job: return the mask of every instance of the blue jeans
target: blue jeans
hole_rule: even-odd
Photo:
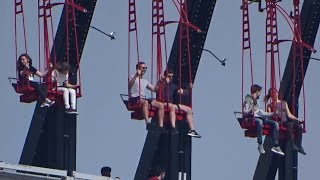
[[[47,94],[48,92],[47,87],[43,84],[37,83],[39,82],[29,81],[30,85],[30,86],[34,87],[37,92],[39,93],[41,101],[43,101],[47,98]]]
[[[254,120],[256,125],[257,131],[257,142],[260,144],[262,144],[263,129],[263,125],[269,125],[272,129],[272,137],[274,145],[274,146],[278,146],[278,140],[279,126],[277,122],[269,119],[264,119],[255,117]]]

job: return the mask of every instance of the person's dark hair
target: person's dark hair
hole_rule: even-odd
[[[70,64],[68,62],[64,61],[65,62],[59,62],[56,64],[56,68],[59,72],[68,71],[70,70]]]
[[[151,171],[151,176],[160,176],[162,172],[163,173],[165,171],[164,168],[163,168],[160,166],[155,166]]]
[[[277,89],[273,88],[271,88],[268,90],[268,94],[264,97],[264,101],[267,102],[270,98],[273,92],[277,92]]]
[[[32,65],[32,60],[30,56],[28,54],[24,53],[25,54],[21,54],[18,59],[17,62],[18,60],[17,65],[18,70],[24,67],[24,66],[21,61],[21,59],[24,55],[29,61],[29,64]]]
[[[138,62],[136,65],[136,69],[138,69],[140,65],[145,64],[145,62]]]
[[[167,76],[169,74],[173,74],[174,73],[172,69],[166,69],[164,72],[164,76]]]
[[[107,166],[103,167],[101,169],[101,176],[111,177],[111,168]]]
[[[256,84],[253,84],[250,89],[251,90],[251,94],[255,93],[259,91],[261,91],[262,87]]]

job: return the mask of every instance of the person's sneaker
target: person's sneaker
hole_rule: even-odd
[[[50,106],[49,107],[53,105],[54,103],[55,105],[55,101],[50,101],[46,103]]]
[[[45,100],[41,105],[40,107],[48,107],[52,106],[55,102],[56,101]]]
[[[69,114],[73,114],[73,112],[72,108],[69,108],[65,110],[65,113]]]
[[[167,133],[166,129],[163,127],[159,127],[158,130],[161,134],[163,134]]]
[[[176,128],[172,128],[171,130],[171,134],[174,135],[174,134],[178,134],[178,132]]]
[[[299,148],[298,146],[298,152],[304,155],[306,155],[306,153],[301,145]]]
[[[279,146],[276,146],[272,147],[271,151],[273,151],[273,152],[283,156],[284,154]]]
[[[296,147],[298,146],[294,143],[292,143],[292,149],[295,151],[299,151],[299,147]]]
[[[149,130],[147,131],[152,130],[154,129],[154,127],[152,123],[147,123],[146,126],[146,130]]]
[[[41,108],[45,107],[49,107],[50,106],[48,102],[46,101],[44,101],[40,106]]]
[[[72,112],[70,113],[73,114],[78,115],[79,114],[76,109],[71,108]]]
[[[201,138],[201,136],[194,130],[190,130],[187,135],[193,137],[197,138]]]
[[[264,154],[265,152],[264,148],[262,144],[259,144],[258,146],[258,150],[260,154]]]

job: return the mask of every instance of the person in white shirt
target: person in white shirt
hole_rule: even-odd
[[[57,86],[57,91],[62,91],[63,93],[63,97],[65,108],[65,112],[69,114],[74,114],[78,115],[78,113],[76,109],[76,91],[75,89],[80,86],[78,85],[73,85],[69,83],[69,75],[68,73],[70,69],[70,64],[67,62],[58,62],[56,65],[55,70],[52,71],[52,76],[53,82],[56,82]],[[70,103],[69,101],[70,99]]]
[[[164,104],[153,99],[147,99],[146,97],[145,90],[148,89],[153,92],[157,92],[159,88],[160,82],[159,80],[157,83],[155,87],[151,84],[145,79],[143,79],[143,75],[144,75],[147,69],[146,64],[143,62],[138,62],[136,65],[136,72],[135,74],[130,76],[129,79],[128,83],[129,95],[129,103],[133,104],[137,104],[141,106],[146,125],[147,130],[151,129],[151,124],[149,121],[149,113],[148,108],[149,104],[152,106],[157,108],[158,112],[159,127],[163,129],[164,111]]]

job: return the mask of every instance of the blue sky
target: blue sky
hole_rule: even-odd
[[[126,0],[98,0],[96,8],[91,25],[95,26],[108,32],[113,31],[117,32],[116,40],[112,41],[90,28],[81,61],[81,65],[83,96],[78,101],[78,128],[77,161],[78,171],[83,173],[98,174],[102,166],[108,165],[113,168],[113,175],[121,177],[128,180],[133,178],[138,163],[145,139],[146,134],[144,122],[130,120],[130,114],[122,103],[119,94],[127,92],[127,14],[128,6]],[[241,20],[240,1],[225,0],[217,2],[204,48],[212,50],[217,56],[228,58],[225,68],[208,53],[204,52],[201,59],[193,90],[193,107],[196,128],[203,138],[193,140],[192,179],[206,179],[213,176],[217,179],[237,179],[244,180],[252,178],[259,155],[255,139],[245,138],[234,117],[233,111],[240,110],[241,100]],[[3,139],[3,143],[0,149],[0,160],[13,164],[18,163],[35,105],[20,103],[18,96],[8,82],[7,77],[15,77],[14,22],[14,3],[10,1],[3,1],[0,7],[0,20],[1,26],[0,35],[1,43],[0,50],[1,58],[0,83],[0,111],[1,117],[0,135]],[[312,179],[318,176],[316,168],[320,159],[320,144],[316,141],[320,136],[318,114],[320,95],[319,69],[320,64],[316,61],[311,61],[305,78],[306,98],[306,118],[307,132],[304,136],[303,144],[308,156],[299,155],[299,179]],[[264,86],[264,31],[265,14],[257,12],[254,6],[251,10],[251,26],[255,82]],[[137,1],[140,50],[140,56],[150,67],[150,45],[151,41],[150,28],[150,13],[151,4],[144,1]],[[37,20],[37,1],[24,1],[25,7],[27,28],[28,52],[34,59],[38,59]],[[283,19],[279,14],[279,38],[284,39],[291,39],[292,35]],[[178,20],[178,14],[171,1],[165,1],[166,20]],[[290,43],[280,45],[282,67],[286,64]],[[176,25],[170,25],[167,29],[168,46],[170,50],[176,29]],[[53,13],[54,23],[56,28],[62,8],[56,8]],[[281,6],[289,11],[292,7],[292,1],[282,1]],[[319,40],[316,39],[315,49],[319,50]],[[313,57],[320,57],[316,53]]]

